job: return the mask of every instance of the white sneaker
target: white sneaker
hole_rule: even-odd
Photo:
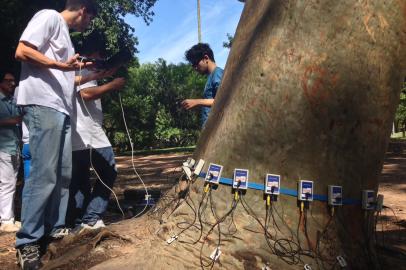
[[[13,220],[15,219],[11,219],[9,220],[5,220],[1,221],[0,230],[0,231],[7,232],[15,232],[19,231],[21,227],[21,223],[17,221]]]
[[[71,230],[68,228],[59,228],[61,229],[57,229],[50,234],[49,236],[54,239],[60,239],[68,235],[69,233],[70,235]]]
[[[82,223],[81,226],[83,229],[87,229],[94,230],[106,227],[106,226],[103,221],[104,220],[98,219],[100,220],[96,220],[98,221],[93,225]]]

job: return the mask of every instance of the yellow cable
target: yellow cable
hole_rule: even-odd
[[[270,206],[271,204],[271,202],[270,195],[267,195],[267,206]]]
[[[303,212],[304,210],[304,203],[302,200],[300,207],[300,211]]]
[[[208,184],[210,183],[206,184],[204,191],[206,194],[209,190],[210,184]]]
[[[236,202],[237,201],[239,197],[238,195],[238,191],[236,189],[235,194],[234,198]]]

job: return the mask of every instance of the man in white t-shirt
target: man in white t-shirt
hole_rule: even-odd
[[[102,96],[115,90],[119,90],[124,86],[125,82],[124,78],[116,78],[105,84],[99,86],[95,80],[89,82],[78,86],[76,98],[72,115],[72,179],[70,187],[70,195],[66,221],[67,225],[74,227],[79,226],[90,229],[94,229],[105,227],[102,217],[106,210],[109,202],[110,190],[103,185],[105,184],[111,189],[115,181],[117,174],[115,163],[115,159],[112,147],[102,127],[103,121],[103,115],[101,101]],[[99,178],[92,187],[90,181],[90,169],[92,165]],[[110,77],[114,72],[114,70],[103,72],[102,77]],[[82,75],[88,77],[93,73],[84,68]],[[88,57],[98,58],[98,54],[94,53]]]
[[[45,237],[50,236],[56,238],[66,234],[65,219],[69,193],[69,185],[71,177],[71,144],[70,115],[74,93],[75,71],[84,64],[77,61],[69,33],[69,28],[79,31],[85,30],[97,12],[96,6],[93,0],[67,0],[65,8],[60,14],[54,10],[42,10],[36,13],[28,24],[21,37],[16,50],[16,59],[22,62],[22,66],[17,104],[22,106],[24,114],[23,119],[30,134],[30,148],[32,156],[30,176],[25,182],[22,198],[22,226],[16,237],[17,256],[21,269],[37,269],[41,268],[39,242]]]

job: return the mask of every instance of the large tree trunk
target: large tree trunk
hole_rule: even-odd
[[[247,0],[235,37],[219,94],[196,151],[195,158],[202,158],[207,162],[213,162],[224,166],[223,177],[232,178],[234,168],[249,168],[250,181],[263,184],[266,173],[281,174],[282,187],[295,190],[299,179],[314,180],[316,194],[326,195],[328,185],[342,185],[345,198],[359,200],[363,189],[377,190],[379,176],[404,75],[405,58],[406,5],[404,0],[342,0],[338,1],[324,0]],[[187,201],[174,199],[182,204],[170,215],[171,211],[163,211],[164,201],[160,203],[155,213],[160,216],[162,225],[152,222],[151,226],[160,237],[149,236],[140,247],[139,257],[128,260],[125,264],[110,263],[95,269],[107,269],[112,266],[128,269],[189,269],[206,264],[211,267],[209,255],[220,244],[222,253],[213,268],[236,269],[257,269],[267,264],[273,269],[302,269],[306,263],[313,269],[338,269],[337,256],[345,257],[350,269],[374,269],[380,267],[375,255],[372,233],[372,214],[362,210],[360,205],[353,204],[336,207],[336,213],[332,218],[326,202],[314,200],[302,213],[295,197],[282,195],[267,208],[262,191],[248,189],[245,195],[241,195],[232,209],[233,196],[230,186],[222,185],[205,193],[203,180],[199,179],[192,184],[186,197]],[[177,240],[168,246],[164,241],[174,235],[179,235]]]

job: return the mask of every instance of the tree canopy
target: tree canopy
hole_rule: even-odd
[[[143,18],[147,24],[151,22],[154,14],[151,9],[157,0],[96,0],[99,6],[100,13],[88,31],[82,35],[74,35],[76,41],[79,45],[81,39],[91,34],[95,34],[106,44],[107,52],[112,54],[125,47],[129,49],[132,53],[136,52],[137,39],[133,35],[134,30],[124,20],[124,16],[130,14]],[[66,0],[0,0],[0,4],[2,8],[0,11],[0,20],[2,40],[1,49],[2,69],[9,69],[17,73],[19,72],[19,65],[14,59],[14,53],[20,37],[28,22],[35,13],[42,9],[54,9],[59,11],[63,10]]]

